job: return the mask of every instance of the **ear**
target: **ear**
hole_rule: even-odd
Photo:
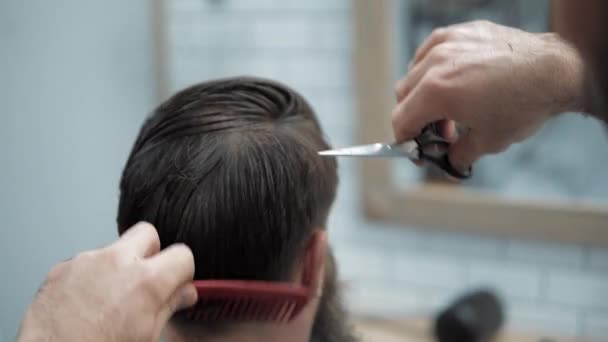
[[[312,234],[307,244],[305,251],[302,275],[302,284],[310,289],[313,296],[319,296],[323,287],[324,273],[326,257],[327,243],[327,231],[323,229],[316,229]]]

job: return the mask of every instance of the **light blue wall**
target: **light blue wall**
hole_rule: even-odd
[[[20,317],[50,266],[82,249],[101,245],[115,237],[115,219],[118,177],[132,141],[144,115],[155,103],[151,1],[91,1],[1,0],[0,8],[0,342],[13,340]]]

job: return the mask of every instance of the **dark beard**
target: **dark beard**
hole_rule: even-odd
[[[354,333],[354,330],[349,321],[348,315],[343,305],[338,282],[337,269],[333,253],[329,251],[327,257],[323,293],[320,299],[318,311],[313,324],[310,342],[351,342],[358,341]]]

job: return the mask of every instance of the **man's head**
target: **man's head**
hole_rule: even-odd
[[[334,198],[337,184],[336,163],[334,159],[318,157],[317,151],[329,148],[313,111],[301,96],[283,85],[255,78],[232,78],[202,83],[181,91],[159,106],[143,125],[122,175],[118,222],[120,234],[138,221],[148,221],[158,229],[162,247],[181,241],[192,249],[196,266],[195,279],[236,279],[302,282],[304,272],[309,272],[321,280],[326,258],[314,258],[320,254],[325,255],[324,227]],[[322,298],[318,310],[308,308],[311,317],[300,319],[310,326],[315,313],[317,318],[339,306],[336,298]],[[214,327],[203,322],[189,322],[182,319],[176,325],[184,336],[195,330],[209,333]],[[329,257],[325,284],[321,288],[334,288],[335,273]]]

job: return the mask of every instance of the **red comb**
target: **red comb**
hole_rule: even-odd
[[[198,296],[197,304],[186,312],[186,316],[191,319],[207,321],[262,321],[280,323],[287,323],[297,316],[310,298],[310,290],[306,287],[291,283],[231,280],[202,280],[193,282],[197,290]]]

